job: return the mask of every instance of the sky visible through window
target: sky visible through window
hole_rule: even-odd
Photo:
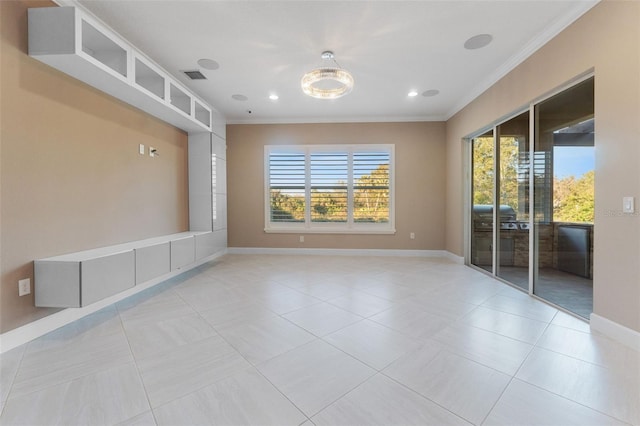
[[[595,166],[595,148],[592,146],[556,146],[554,149],[554,175],[559,178],[571,176],[578,178],[589,171],[594,170]]]

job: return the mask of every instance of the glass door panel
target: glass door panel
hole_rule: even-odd
[[[527,291],[529,290],[529,139],[529,111],[497,126],[497,138],[498,187],[496,204],[499,205],[499,217],[496,227],[497,236],[496,240],[497,250],[496,275],[501,278]]]
[[[593,299],[593,284],[594,182],[595,149],[594,144],[594,82],[591,78],[548,99],[535,106],[534,183],[534,277],[533,290],[534,294],[587,319],[592,311]]]
[[[494,167],[494,158],[495,154],[493,129],[485,134],[472,139],[472,174],[471,195],[472,199],[471,226],[471,256],[470,263],[493,273],[494,219],[493,207],[494,203],[494,182],[495,178]]]

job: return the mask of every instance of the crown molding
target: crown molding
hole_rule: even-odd
[[[396,116],[346,117],[321,117],[297,118],[245,119],[236,120],[232,119],[227,119],[227,124],[305,124],[328,123],[365,123],[388,122],[441,122],[446,121],[445,116],[437,115],[439,116],[412,116],[400,117]]]
[[[485,78],[481,83],[470,90],[466,96],[459,100],[449,112],[445,115],[444,120],[447,121],[459,112],[519,65],[531,56],[543,46],[559,34],[602,0],[585,0],[579,2],[579,5],[566,14],[561,16],[546,27],[546,29],[535,38],[531,40],[517,53],[511,57],[505,62],[493,73]]]

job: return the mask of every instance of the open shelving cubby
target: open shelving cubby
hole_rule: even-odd
[[[163,100],[165,99],[165,77],[158,71],[153,68],[142,59],[136,56],[134,60],[134,73],[135,83],[137,86]]]
[[[209,128],[211,125],[211,110],[197,100],[194,100],[194,115],[196,120],[197,120]]]
[[[179,87],[172,82],[169,83],[170,89],[170,104],[187,115],[191,115],[191,97],[184,91]]]
[[[127,67],[128,59],[127,50],[101,32],[84,19],[81,19],[81,51],[90,56],[105,66],[126,78],[127,76]]]
[[[211,132],[213,110],[166,72],[133,46],[95,18],[77,7],[54,7],[32,8],[28,9],[29,47],[29,55],[34,58],[187,132]]]

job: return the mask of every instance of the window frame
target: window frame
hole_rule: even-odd
[[[395,234],[395,144],[315,144],[313,145],[264,145],[264,180],[263,184],[264,204],[264,233],[307,233],[330,234]],[[347,221],[342,223],[328,222],[311,222],[310,190],[311,188],[310,157],[312,153],[348,153],[348,188]],[[353,159],[355,154],[368,152],[384,152],[389,154],[389,222],[379,223],[356,222],[353,217],[354,199],[354,180]],[[270,155],[276,153],[305,154],[305,222],[271,222],[270,168]]]

